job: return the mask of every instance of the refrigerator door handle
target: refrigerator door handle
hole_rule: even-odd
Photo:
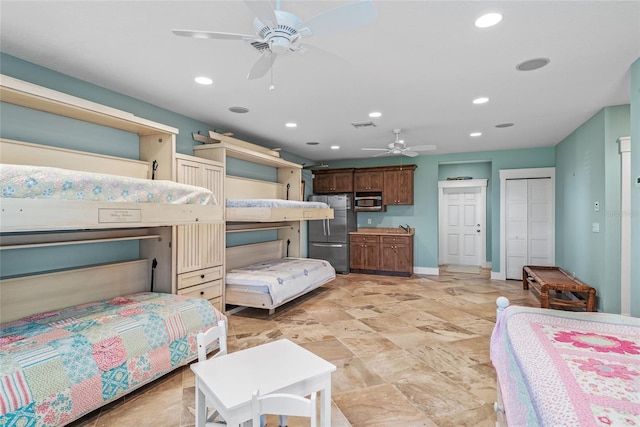
[[[312,246],[319,247],[327,247],[336,248],[340,248],[344,246],[344,244],[330,244],[316,243],[312,243]]]
[[[331,236],[330,225],[330,219],[326,219],[327,223],[327,231],[328,231],[327,235],[330,236]]]
[[[323,219],[322,221],[323,229],[323,236],[326,236],[327,235],[326,230],[326,225],[327,219]]]

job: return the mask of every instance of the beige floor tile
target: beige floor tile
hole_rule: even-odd
[[[288,338],[336,365],[337,369],[332,376],[332,427],[449,426],[489,427],[494,425],[495,373],[489,359],[489,342],[495,319],[495,298],[506,295],[513,304],[539,306],[539,301],[528,292],[522,290],[521,281],[491,281],[487,270],[477,275],[440,272],[440,276],[387,277],[358,274],[340,275],[332,282],[278,309],[272,316],[266,310],[246,309],[229,316],[228,351],[233,352],[283,338]],[[183,367],[155,382],[74,422],[71,427],[120,426],[142,427],[147,426],[190,427],[194,425],[195,379],[189,367]],[[303,420],[291,419],[290,427],[306,426]],[[277,426],[277,419],[269,420],[269,427]]]

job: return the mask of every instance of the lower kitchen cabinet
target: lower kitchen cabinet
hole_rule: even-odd
[[[350,235],[350,270],[352,271],[357,270],[366,271],[379,269],[379,240],[378,236],[368,235]]]
[[[388,272],[404,274],[410,276],[413,272],[413,236],[380,236],[380,237],[381,242],[380,247],[380,270]]]
[[[359,233],[350,235],[350,271],[357,273],[362,273],[392,275],[411,276],[413,273],[413,235],[367,234]]]

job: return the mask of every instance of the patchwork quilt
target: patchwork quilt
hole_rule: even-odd
[[[155,180],[143,179],[114,175],[83,172],[51,167],[2,164],[0,168],[0,186],[3,198],[24,198],[51,199],[140,203],[195,204],[203,205],[216,204],[215,196],[210,190],[195,186],[164,180]]]
[[[491,338],[491,359],[496,370],[508,426],[640,426],[640,319],[604,313],[580,313],[546,309],[510,306],[504,311],[497,322]]]
[[[64,425],[197,357],[196,334],[226,318],[206,300],[175,295],[146,292],[77,306],[32,316],[0,325],[0,426],[57,426]]]

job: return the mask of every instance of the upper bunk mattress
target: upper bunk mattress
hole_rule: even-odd
[[[1,164],[0,169],[0,186],[3,198],[49,199],[88,201],[100,201],[130,203],[183,204],[205,205],[216,204],[215,196],[210,190],[200,187],[163,180],[149,180],[115,175],[84,172],[51,167],[7,164]]]
[[[335,278],[335,270],[331,264],[324,260],[286,257],[271,260],[229,270],[226,274],[225,281],[226,285],[246,291],[263,292],[269,292],[274,305],[279,304],[293,296],[321,285]]]
[[[226,207],[248,208],[255,207],[282,208],[305,208],[328,209],[331,207],[327,204],[322,202],[312,202],[298,201],[279,199],[226,199]]]
[[[500,315],[494,329],[491,340],[491,359],[496,370],[508,425],[519,426],[569,426],[640,425],[640,319],[612,314],[575,312],[536,308],[511,306]]]

